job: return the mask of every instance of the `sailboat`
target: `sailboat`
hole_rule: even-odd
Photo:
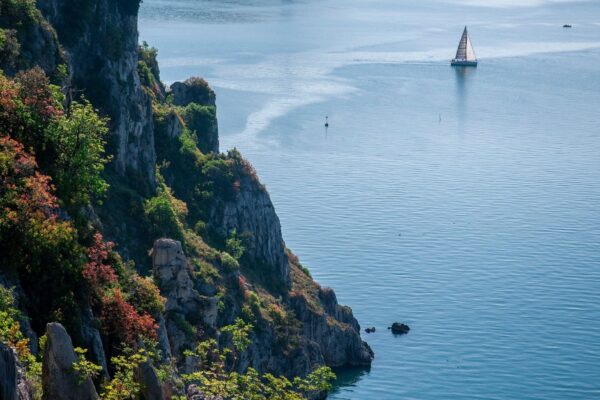
[[[451,66],[459,66],[476,67],[478,62],[476,57],[468,31],[466,25],[459,43],[455,58],[451,62]]]

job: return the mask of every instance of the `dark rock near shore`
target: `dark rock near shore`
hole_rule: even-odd
[[[407,325],[403,323],[395,322],[388,329],[391,329],[392,333],[396,335],[402,335],[406,334],[410,331],[410,327]]]
[[[366,328],[365,331],[367,333],[372,333],[376,332],[376,328],[374,327],[369,327],[371,328]]]

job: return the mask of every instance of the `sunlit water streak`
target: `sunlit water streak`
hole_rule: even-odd
[[[586,399],[600,396],[600,87],[600,3],[590,1],[496,0],[491,2],[429,0],[420,2],[374,1],[175,1],[146,0],[142,6],[141,37],[159,48],[163,79],[170,82],[194,75],[204,75],[217,91],[222,148],[237,147],[253,162],[271,194],[282,223],[285,240],[321,283],[334,287],[341,302],[351,305],[363,326],[377,326],[377,333],[363,336],[377,352],[372,370],[343,372],[332,399]],[[464,24],[469,25],[481,64],[477,70],[452,70],[448,65]],[[408,336],[394,338],[385,328],[396,319],[406,322],[413,328]],[[330,116],[330,130],[323,129],[324,115]],[[574,29],[562,30],[562,23],[573,23]]]

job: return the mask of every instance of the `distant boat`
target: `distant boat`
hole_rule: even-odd
[[[563,28],[572,28],[572,25],[570,24],[565,24],[564,23]]]
[[[459,44],[455,58],[451,62],[451,66],[459,66],[476,67],[478,63],[472,44],[468,31],[466,25],[459,43]]]

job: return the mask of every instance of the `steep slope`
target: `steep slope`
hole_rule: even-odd
[[[232,326],[245,330],[249,343],[225,361],[227,370],[243,373],[249,369],[290,377],[305,376],[320,366],[369,366],[374,354],[360,336],[360,328],[350,308],[338,304],[333,290],[319,286],[284,243],[280,223],[269,196],[252,166],[236,149],[220,154],[214,92],[201,77],[173,84],[168,91],[160,80],[155,48],[138,46],[137,23],[138,0],[37,0],[43,16],[33,7],[29,25],[22,34],[0,16],[0,25],[14,43],[2,60],[6,76],[0,74],[0,206],[0,274],[1,294],[10,292],[16,301],[0,300],[12,322],[9,328],[23,331],[18,340],[0,330],[0,340],[13,347],[30,348],[11,363],[10,352],[3,351],[8,376],[20,362],[31,376],[37,376],[37,340],[55,320],[64,324],[75,346],[81,346],[102,371],[95,383],[116,375],[120,364],[112,357],[124,355],[128,347],[147,349],[156,356],[136,365],[136,379],[145,381],[156,392],[161,385],[165,394],[184,394],[190,385],[181,383],[182,375],[206,369],[206,361],[192,353],[213,339],[220,349],[236,347]],[[87,98],[100,113],[110,118],[107,152],[113,160],[102,176],[110,185],[105,194],[90,193],[86,204],[68,202],[60,176],[60,135],[54,134],[58,123],[76,129],[85,122],[84,134],[96,128],[101,135],[104,121],[80,105]],[[157,383],[154,368],[162,370],[163,381]],[[19,0],[16,4],[32,7],[32,1]],[[61,87],[51,86],[46,74]],[[46,380],[47,392],[56,389]],[[40,66],[23,74],[19,70]],[[44,358],[47,369],[52,357]]]
[[[114,155],[114,168],[121,174],[127,174],[131,177],[138,177],[142,183],[154,188],[155,156],[151,106],[150,98],[142,88],[137,71],[138,59],[137,55],[138,41],[137,16],[139,5],[139,0],[39,0],[38,4],[44,15],[55,28],[61,43],[68,54],[70,78],[68,94],[76,98],[83,95],[111,118],[111,126],[110,153]]]

